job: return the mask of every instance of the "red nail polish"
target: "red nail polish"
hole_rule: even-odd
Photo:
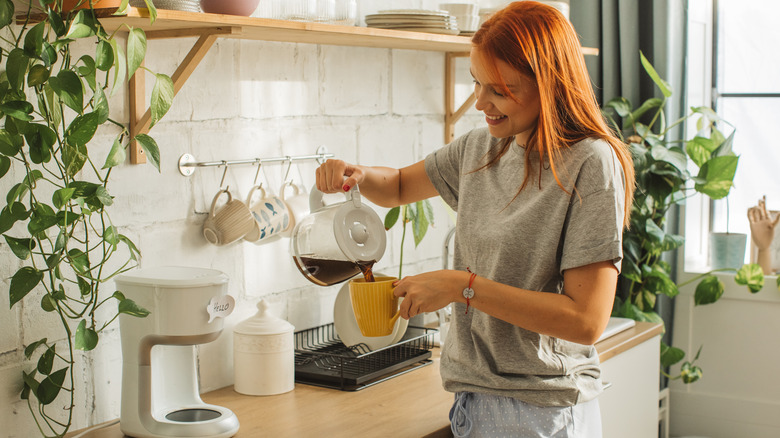
[[[345,184],[342,188],[345,192],[350,190],[351,187],[349,185]]]

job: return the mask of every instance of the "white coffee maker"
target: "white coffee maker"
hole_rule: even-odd
[[[125,435],[144,438],[177,437],[231,437],[239,430],[239,423],[235,414],[227,408],[204,403],[200,398],[196,364],[195,345],[207,343],[217,339],[223,328],[223,318],[233,310],[235,301],[227,293],[228,276],[218,270],[184,267],[156,267],[128,272],[116,278],[117,290],[151,312],[146,318],[120,314],[120,326],[123,360],[123,368],[120,428]]]

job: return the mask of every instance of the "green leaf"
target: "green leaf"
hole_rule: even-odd
[[[735,282],[740,285],[746,285],[751,293],[757,293],[764,287],[764,276],[763,271],[759,265],[754,263],[746,264],[736,271]]]
[[[36,349],[42,345],[46,345],[47,343],[47,338],[43,338],[27,346],[24,351],[25,357],[29,360]]]
[[[151,164],[160,172],[160,155],[159,148],[153,138],[146,134],[139,134],[134,138],[141,146],[144,151],[149,162]]]
[[[156,79],[151,96],[151,121],[150,128],[154,126],[168,111],[171,107],[174,96],[174,86],[170,77],[164,74],[158,74],[155,75]]]
[[[723,198],[727,196],[732,186],[738,163],[738,157],[734,156],[719,156],[711,159],[703,164],[697,177],[706,181],[706,183],[699,183],[695,184],[695,190],[708,196],[715,200]]]
[[[68,368],[66,367],[54,372],[41,382],[35,392],[37,398],[42,405],[47,405],[52,403],[57,397],[61,389],[67,373]]]
[[[43,273],[32,267],[26,266],[18,270],[14,275],[11,280],[9,295],[10,295],[10,306],[11,308],[18,302],[24,298],[32,289],[36,287],[43,277]]]
[[[85,279],[81,276],[77,276],[78,284],[81,296],[83,297],[88,295],[91,294],[92,290],[91,284]]]
[[[73,177],[82,169],[88,158],[88,152],[85,144],[81,143],[74,144],[68,143],[64,143],[62,149],[62,159],[67,175]]]
[[[10,168],[11,162],[10,158],[9,158],[5,156],[0,156],[0,178],[1,178],[6,175],[8,171]]]
[[[29,121],[33,120],[32,113],[34,109],[30,103],[26,101],[7,101],[9,102],[0,103],[0,111],[1,111],[8,116],[17,119],[25,121]]]
[[[723,294],[726,286],[714,275],[707,275],[696,287],[694,298],[695,305],[704,305],[713,303],[718,301]]]
[[[29,395],[31,392],[36,395],[39,384],[34,378],[36,371],[34,370],[29,373],[22,371],[23,377],[23,389],[20,398],[25,400],[29,399]]]
[[[103,71],[108,71],[112,66],[114,61],[114,57],[111,45],[110,43],[104,40],[100,40],[97,45],[95,60],[96,68]]]
[[[47,68],[52,66],[57,62],[58,58],[56,50],[52,45],[45,41],[43,43],[43,49],[41,55],[41,59],[44,63]]]
[[[44,92],[42,96],[39,96],[42,100],[45,106],[39,103],[39,111],[49,119],[52,126],[59,126],[62,119],[62,114],[60,102],[61,102],[60,98],[48,82],[44,86]]]
[[[689,362],[685,362],[681,368],[681,373],[682,381],[687,384],[693,383],[698,380],[702,377],[703,373],[700,367],[694,365]]]
[[[656,243],[660,243],[664,241],[666,234],[656,223],[651,220],[648,220],[645,225],[645,230],[649,237]]]
[[[680,148],[669,148],[659,145],[651,148],[651,156],[657,161],[663,161],[672,165],[681,172],[685,172],[688,164],[686,155]]]
[[[56,304],[54,300],[51,295],[47,293],[42,295],[40,305],[42,309],[46,312],[51,312],[55,310],[56,308]]]
[[[122,90],[126,79],[127,69],[125,55],[121,47],[120,47],[115,39],[111,39],[110,44],[112,49],[113,57],[114,79],[111,90],[109,94],[111,96]]]
[[[7,156],[11,157],[17,155],[21,149],[24,143],[23,137],[18,134],[13,134],[4,129],[0,129],[0,153]]]
[[[28,223],[27,228],[31,235],[35,236],[51,227],[56,225],[59,221],[54,211],[50,207],[41,205],[41,208],[37,208],[33,213],[32,217]]]
[[[150,24],[154,24],[156,20],[157,16],[157,12],[156,7],[154,4],[153,0],[144,0],[145,4],[147,5],[148,11],[150,15]]]
[[[102,168],[103,169],[114,167],[123,163],[126,157],[125,148],[120,142],[120,137],[115,138],[115,139],[111,149],[107,156],[106,161]]]
[[[626,98],[622,97],[618,97],[612,99],[604,105],[606,106],[604,107],[611,108],[621,117],[625,118],[631,114],[631,104]]]
[[[30,148],[30,152],[31,160],[36,163],[45,163],[50,161],[53,147],[57,140],[57,135],[50,127],[43,124],[28,124],[28,132],[25,133],[25,138]]]
[[[415,244],[416,247],[423,239],[427,231],[430,224],[427,217],[421,200],[415,203],[415,216],[412,222],[412,228]]]
[[[4,235],[4,237],[9,247],[16,256],[21,260],[25,260],[29,258],[32,250],[34,250],[36,246],[36,242],[32,239],[19,239]]]
[[[101,125],[107,121],[109,117],[109,106],[107,98],[102,88],[97,88],[93,97],[93,106],[94,112],[97,116],[97,126]]]
[[[12,23],[14,18],[14,3],[10,0],[0,0],[0,28],[4,28]]]
[[[95,22],[88,10],[83,9],[78,11],[71,24],[65,37],[68,39],[75,39],[91,37],[95,35]]]
[[[671,97],[672,93],[671,88],[667,82],[661,78],[653,66],[650,62],[644,55],[640,50],[640,56],[641,62],[645,70],[659,89],[660,89],[663,95],[667,98]]]
[[[104,186],[98,186],[95,192],[95,196],[102,206],[109,206],[113,204],[113,198]]]
[[[83,110],[83,86],[78,76],[75,72],[68,70],[61,70],[56,77],[51,77],[48,82],[61,101],[80,115]]]
[[[118,231],[115,226],[111,225],[105,231],[103,236],[103,240],[107,243],[111,245],[115,248],[120,241],[119,239],[119,235]]]
[[[139,28],[131,28],[127,37],[127,63],[128,77],[132,77],[143,61],[146,53],[147,43],[144,31]]]
[[[669,367],[681,361],[685,357],[685,352],[679,348],[670,346],[662,342],[661,345],[661,366],[665,368]]]
[[[384,226],[387,231],[392,228],[398,220],[400,212],[400,208],[401,207],[397,206],[390,209],[387,213],[384,220]]]
[[[126,244],[126,245],[130,251],[130,257],[133,261],[137,261],[141,254],[136,246],[130,239],[125,236],[120,234],[119,237],[120,241]]]
[[[96,67],[94,59],[87,55],[83,55],[79,60],[83,64],[75,68],[78,74],[86,80],[91,90],[96,90],[97,86],[96,81]]]
[[[56,353],[56,347],[53,345],[43,353],[39,359],[37,366],[37,371],[43,375],[49,375],[52,369]]]
[[[76,272],[83,275],[87,273],[90,265],[88,255],[82,251],[75,248],[68,251],[68,256],[70,260],[71,265]]]
[[[86,326],[86,320],[81,319],[75,334],[75,348],[84,351],[91,351],[98,345],[98,333],[93,329]]]
[[[90,112],[76,117],[68,127],[65,132],[66,142],[72,145],[87,145],[92,138],[97,130],[99,115],[94,112]]]
[[[7,57],[6,64],[6,72],[9,83],[13,90],[21,90],[24,84],[24,80],[30,60],[24,53],[22,49],[16,48],[11,50]]]
[[[728,138],[727,138],[721,143],[718,146],[713,152],[713,156],[724,156],[733,155],[732,147],[735,134],[737,130],[734,130]]]
[[[28,30],[25,36],[24,45],[23,45],[25,54],[29,57],[32,58],[40,57],[42,50],[43,37],[45,28],[45,22],[40,22]]]
[[[39,86],[45,83],[48,79],[50,75],[49,69],[44,66],[40,64],[35,64],[37,65],[32,66],[28,74],[27,79],[27,83],[29,87]]]
[[[142,307],[138,306],[133,300],[124,298],[120,301],[118,305],[118,312],[121,313],[136,317],[145,317],[151,313]]]
[[[715,149],[714,142],[709,138],[698,136],[696,136],[692,139],[687,141],[685,150],[687,154],[698,167],[701,167],[705,162],[711,158],[712,153]]]
[[[52,200],[53,204],[57,210],[59,210],[66,206],[68,202],[72,199],[75,192],[75,188],[63,188],[55,191],[52,196]]]

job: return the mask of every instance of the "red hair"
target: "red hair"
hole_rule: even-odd
[[[594,93],[576,32],[570,22],[555,8],[538,2],[526,0],[512,3],[492,15],[473,36],[472,43],[491,76],[491,81],[505,94],[514,98],[496,64],[495,60],[501,60],[523,75],[532,79],[538,88],[540,101],[540,111],[536,128],[530,139],[525,152],[526,168],[530,169],[530,157],[533,150],[538,151],[540,175],[542,166],[547,161],[559,186],[566,191],[559,177],[555,164],[563,147],[569,147],[586,138],[600,138],[609,143],[622,166],[625,179],[625,215],[624,226],[628,226],[633,194],[636,184],[632,158],[627,146],[613,135],[603,117]],[[494,164],[509,148],[513,140],[509,138],[489,161],[488,166]],[[530,175],[526,172],[520,190],[527,185]]]

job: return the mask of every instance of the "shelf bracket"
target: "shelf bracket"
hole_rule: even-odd
[[[445,59],[445,128],[444,139],[445,143],[450,143],[455,138],[454,127],[457,122],[476,100],[476,98],[473,92],[456,111],[455,106],[455,62],[457,58],[467,57],[471,54],[468,52],[445,52]]]
[[[152,39],[188,37],[198,37],[196,42],[177,68],[171,78],[174,86],[174,96],[178,93],[219,36],[241,34],[241,27],[216,27],[214,28],[185,30],[153,31],[147,32],[147,40]],[[141,133],[148,133],[151,123],[151,108],[146,108],[145,95],[145,70],[139,68],[129,80],[128,86],[129,94],[130,124],[130,133],[132,138]],[[135,164],[141,164],[146,162],[146,158],[141,147],[133,140],[130,145],[130,163]]]

